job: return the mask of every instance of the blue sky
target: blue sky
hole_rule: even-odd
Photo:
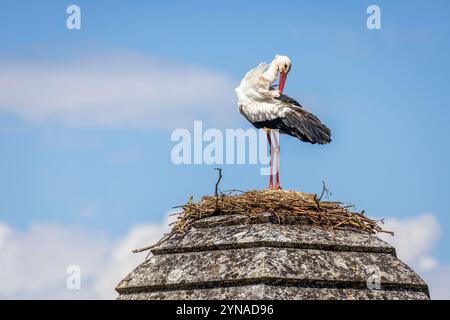
[[[193,128],[193,119],[203,120],[205,127],[249,128],[236,109],[233,89],[248,70],[262,61],[270,61],[276,53],[289,55],[294,63],[284,91],[322,119],[333,131],[333,143],[322,147],[307,145],[288,137],[282,137],[281,179],[284,188],[320,193],[322,180],[326,180],[335,200],[354,203],[370,216],[406,219],[430,212],[439,224],[441,235],[431,253],[443,267],[449,265],[450,219],[448,212],[450,145],[447,129],[450,118],[449,62],[450,6],[447,1],[333,1],[297,2],[205,1],[78,1],[0,1],[0,70],[8,70],[2,84],[13,76],[15,83],[0,95],[0,221],[21,233],[36,223],[55,223],[119,238],[133,226],[145,223],[161,223],[171,207],[183,204],[191,194],[196,198],[212,192],[216,176],[212,165],[172,165],[170,133],[177,127]],[[51,74],[66,70],[99,73],[127,78],[147,72],[151,77],[153,68],[158,68],[158,75],[167,76],[164,88],[147,101],[149,111],[129,112],[122,122],[122,111],[134,109],[135,97],[146,111],[146,100],[118,84],[113,107],[102,106],[92,112],[65,103],[64,94],[71,89],[40,85]],[[252,189],[265,187],[267,182],[256,165],[224,165],[223,189]],[[190,84],[212,96],[201,107],[195,106],[201,95],[186,102],[172,98],[167,112],[163,101],[185,84],[182,73],[199,67],[201,75]],[[381,7],[382,30],[368,30],[366,26],[366,8],[373,2]],[[80,5],[82,13],[82,30],[68,30],[65,26],[69,4]],[[91,92],[102,92],[93,80],[89,87]],[[60,102],[72,110],[60,112],[58,108]],[[87,101],[110,101],[88,95]],[[172,73],[178,73],[173,85],[170,81]],[[145,72],[139,72],[141,62],[146,66]],[[80,96],[90,90],[82,86]]]

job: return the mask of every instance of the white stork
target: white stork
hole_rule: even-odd
[[[263,128],[267,133],[267,138],[270,148],[270,172],[269,189],[281,189],[279,179],[279,144],[277,132],[287,134],[297,138],[302,141],[314,144],[326,144],[331,142],[331,131],[314,115],[305,110],[298,102],[282,93],[284,88],[287,75],[291,68],[291,60],[286,56],[277,55],[270,64],[262,63],[247,73],[241,82],[239,87],[235,89],[238,99],[239,110],[244,116],[249,121],[258,129]],[[276,156],[276,186],[273,185],[273,168],[274,152]],[[275,89],[272,85],[279,73],[279,80],[278,89]],[[275,148],[273,148],[272,143],[271,134],[274,139]]]

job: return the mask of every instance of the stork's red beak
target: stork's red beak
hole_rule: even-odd
[[[279,83],[278,88],[281,94],[283,91],[287,75],[287,73],[285,72],[280,72],[279,77]]]

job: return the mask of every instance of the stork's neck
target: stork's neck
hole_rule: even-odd
[[[274,59],[267,70],[265,71],[264,75],[271,83],[275,81],[278,73],[277,61]]]

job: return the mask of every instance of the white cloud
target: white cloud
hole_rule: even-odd
[[[0,223],[0,251],[5,244],[7,237],[9,237],[9,236],[11,232],[10,228],[7,225],[3,224]]]
[[[168,219],[161,224],[150,224],[135,226],[122,238],[118,240],[93,232],[87,232],[79,229],[49,224],[37,224],[32,226],[24,232],[18,231],[0,223],[0,264],[1,268],[0,277],[0,299],[8,299],[12,298],[25,299],[109,299],[117,297],[114,288],[122,278],[144,260],[146,253],[140,254],[133,254],[131,250],[154,243],[168,230]],[[69,265],[78,265],[81,269],[81,290],[68,290],[66,284],[68,275],[66,271]]]
[[[424,271],[433,269],[434,268],[438,265],[438,261],[435,258],[427,256],[426,256],[419,258],[418,265],[420,270],[424,270]]]
[[[394,246],[400,259],[401,259],[413,268],[425,281],[428,285],[430,290],[431,299],[450,299],[450,265],[440,265],[438,260],[432,257],[432,253],[441,235],[441,231],[437,220],[434,215],[430,213],[404,219],[391,218],[387,219],[384,225],[385,229],[395,231],[395,237],[387,235],[379,234],[380,237]]]
[[[108,265],[98,277],[95,282],[93,289],[98,295],[99,297],[106,298],[113,298],[117,296],[114,288],[125,275],[132,271],[137,265],[144,261],[144,259],[148,252],[144,252],[143,254],[134,254],[130,252],[135,249],[144,247],[157,242],[169,229],[169,224],[172,219],[170,215],[173,211],[171,211],[164,222],[161,225],[157,224],[153,224],[139,225],[131,228],[127,235],[112,249],[111,258]]]
[[[208,119],[219,125],[227,123],[236,114],[236,104],[234,94],[235,81],[225,74],[196,66],[182,65],[170,61],[125,54],[112,57],[94,58],[61,63],[61,62],[48,63],[0,60],[0,111],[11,113],[31,122],[54,121],[73,126],[92,126],[125,127],[152,129],[184,127],[191,125],[194,119]]]
[[[437,263],[434,258],[430,256],[431,253],[440,237],[441,231],[438,223],[434,215],[430,214],[423,214],[419,216],[405,219],[400,219],[394,218],[386,219],[384,227],[387,230],[391,230],[395,233],[394,237],[380,233],[380,237],[394,246],[400,259],[420,270],[424,271],[435,267]]]
[[[0,298],[11,298],[15,297],[26,298],[74,298],[81,297],[84,292],[76,292],[66,289],[66,281],[67,277],[66,270],[69,265],[79,265],[82,271],[82,276],[87,284],[99,274],[109,253],[109,242],[107,238],[98,234],[84,232],[75,228],[70,228],[49,224],[35,224],[25,232],[20,232],[8,227],[9,231],[2,239],[3,244],[0,248],[0,264],[1,268],[0,277]],[[92,294],[86,294],[87,298],[92,298]]]

